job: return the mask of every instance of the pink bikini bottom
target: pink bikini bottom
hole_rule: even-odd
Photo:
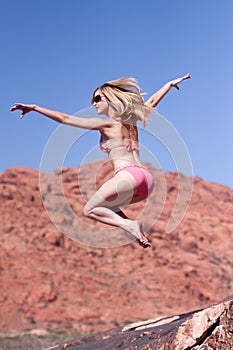
[[[146,196],[150,195],[154,187],[154,180],[151,174],[146,168],[134,165],[130,165],[132,166],[128,166],[121,168],[115,172],[115,174],[120,172],[121,171],[126,171],[133,175],[134,178],[137,184],[137,188],[135,191],[134,196]]]

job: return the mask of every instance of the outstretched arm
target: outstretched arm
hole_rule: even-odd
[[[184,80],[191,78],[191,76],[192,75],[188,74],[184,76],[183,77],[172,80],[168,82],[164,85],[145,102],[145,104],[151,108],[155,108],[158,104],[163,98],[170,90],[173,86],[174,87],[178,90],[179,90],[179,88],[178,84],[182,82]]]
[[[92,129],[101,130],[102,128],[107,127],[110,122],[106,120],[99,118],[87,118],[77,117],[61,112],[52,110],[42,107],[35,105],[30,105],[18,103],[16,103],[12,108],[11,106],[10,111],[21,110],[22,112],[19,118],[23,118],[28,112],[34,111],[46,116],[47,117],[57,122],[72,126],[79,127],[79,128]]]

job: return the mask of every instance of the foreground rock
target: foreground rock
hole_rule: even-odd
[[[205,309],[177,316],[162,318],[135,323],[125,327],[111,330],[78,340],[52,347],[46,350],[61,350],[65,349],[74,350],[97,350],[131,349],[180,350],[200,349],[207,350],[229,350],[233,349],[233,297],[231,300],[215,305]]]

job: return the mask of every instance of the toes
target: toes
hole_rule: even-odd
[[[146,248],[151,247],[151,244],[148,239],[144,236],[139,239],[138,240],[139,244],[143,247]]]

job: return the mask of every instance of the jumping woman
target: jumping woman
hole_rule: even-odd
[[[188,74],[180,78],[169,81],[156,92],[145,102],[143,98],[136,80],[133,78],[123,78],[105,83],[97,88],[93,93],[92,100],[92,104],[96,109],[97,115],[106,115],[107,119],[99,117],[93,118],[85,118],[73,116],[62,112],[51,110],[32,104],[26,104],[16,103],[9,111],[21,110],[21,118],[31,111],[37,112],[60,123],[84,129],[97,130],[100,132],[100,147],[102,151],[107,153],[114,167],[114,173],[113,177],[102,185],[86,204],[83,210],[84,215],[100,222],[121,228],[135,237],[137,241],[142,247],[146,248],[151,246],[150,242],[143,232],[142,225],[136,220],[131,220],[125,216],[121,209],[132,203],[136,203],[145,199],[151,194],[154,184],[154,179],[147,169],[142,164],[139,153],[139,145],[137,123],[140,120],[145,126],[152,111],[169,91],[173,87],[179,89],[178,84],[192,76]]]

